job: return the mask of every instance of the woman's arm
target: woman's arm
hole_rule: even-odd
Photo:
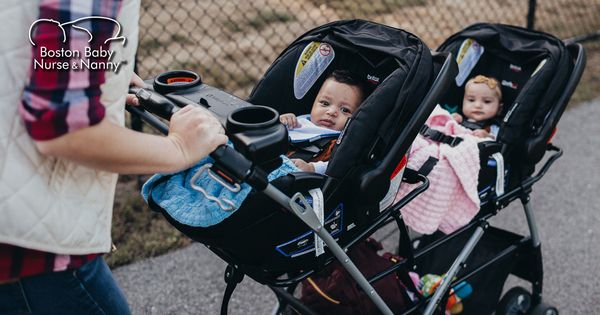
[[[140,133],[104,120],[95,125],[75,131],[47,141],[36,141],[37,148],[43,154],[68,159],[89,167],[110,172],[144,174],[160,172],[174,172],[187,168],[206,156],[221,144],[225,144],[227,140],[222,127],[216,118],[204,110],[189,105],[172,115],[168,137]]]

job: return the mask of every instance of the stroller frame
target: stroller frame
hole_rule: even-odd
[[[405,259],[370,278],[369,282],[373,283],[393,272],[407,265],[411,269],[417,269],[417,261],[456,238],[472,231],[467,241],[452,263],[440,284],[433,295],[420,301],[401,314],[409,314],[420,311],[424,314],[444,313],[442,309],[438,306],[446,304],[449,290],[452,286],[467,280],[496,264],[512,257],[521,256],[509,272],[514,275],[532,284],[530,310],[552,309],[542,301],[543,283],[543,265],[540,238],[530,196],[533,185],[543,177],[556,160],[560,158],[563,153],[561,149],[548,142],[546,146],[544,155],[551,153],[536,174],[526,177],[515,187],[501,195],[484,200],[481,205],[482,212],[468,224],[446,237],[436,240],[419,250],[404,245],[412,243],[406,231],[406,227],[396,212],[404,205],[400,205],[391,212],[396,211],[393,215],[400,232],[400,239],[408,240],[400,243],[400,253]],[[528,226],[529,231],[528,235],[521,236],[511,232],[491,227],[488,220],[516,199],[520,200]],[[572,57],[573,67],[564,88],[557,101],[560,107],[564,108],[569,100],[577,85],[585,67],[585,52],[581,44],[570,41],[565,41],[566,47]],[[460,278],[456,278],[460,271],[467,268],[467,260],[477,245],[486,234],[499,235],[510,240],[505,247],[484,263],[473,266]],[[272,314],[280,314],[287,303],[303,314],[316,314],[305,308],[298,306],[292,294],[296,286],[292,286],[286,290],[270,287],[278,298],[280,305],[274,310]],[[505,147],[496,150],[504,152]]]
[[[426,177],[418,172],[407,169],[402,181],[421,184],[399,202],[381,213],[373,222],[369,228],[355,238],[343,249],[323,227],[312,208],[300,192],[289,197],[264,179],[258,178],[249,169],[237,174],[246,174],[236,179],[247,182],[255,189],[262,192],[296,216],[325,242],[333,255],[356,281],[383,314],[392,314],[391,310],[372,287],[373,283],[405,266],[416,269],[419,260],[458,236],[473,230],[465,245],[456,257],[433,296],[420,300],[403,314],[421,311],[425,314],[443,313],[443,307],[446,303],[451,285],[468,279],[492,265],[515,254],[523,255],[533,261],[533,265],[517,264],[512,273],[532,283],[532,301],[534,306],[542,303],[543,269],[541,251],[541,243],[530,201],[530,195],[533,185],[541,179],[552,165],[563,154],[561,149],[548,142],[545,152],[554,152],[536,174],[525,179],[515,188],[498,197],[494,197],[482,203],[481,208],[490,210],[485,213],[480,213],[474,220],[454,233],[431,243],[421,249],[416,250],[409,245],[413,242],[400,241],[399,253],[406,258],[368,279],[358,270],[344,250],[362,240],[382,226],[395,221],[400,232],[401,240],[410,240],[406,226],[398,210],[428,188],[429,183]],[[490,227],[488,220],[517,198],[521,200],[529,229],[529,236],[519,236],[510,232]],[[502,234],[514,240],[509,245],[488,261],[474,268],[455,280],[460,271],[466,268],[467,260],[486,232]],[[310,270],[294,277],[275,281],[268,286],[276,295],[279,302],[272,314],[281,314],[288,304],[304,314],[315,314],[292,295],[299,282],[312,274],[315,270]],[[438,100],[448,87],[457,70],[450,53],[438,53],[434,58],[445,58],[444,63],[420,107],[428,108]],[[566,103],[577,85],[585,64],[585,56],[582,45],[569,43],[568,48],[576,57],[574,69],[558,102]],[[229,299],[237,283],[242,281],[244,273],[234,264],[229,263],[225,277],[227,283],[220,314],[226,314]],[[167,130],[166,125],[151,114],[162,109],[146,105],[142,102],[142,109],[127,105],[127,110],[165,134]],[[254,166],[244,156],[234,150],[226,150],[221,147],[219,152],[211,154],[219,165],[243,160],[247,165]],[[207,245],[213,252],[222,257],[228,255]],[[398,150],[400,143],[395,143],[391,151]],[[236,156],[232,159],[227,159],[232,155]]]
[[[432,243],[420,250],[414,250],[408,246],[401,246],[410,242],[400,242],[400,253],[405,259],[367,279],[369,283],[374,283],[401,268],[408,266],[412,269],[417,269],[416,261],[455,238],[474,229],[467,242],[453,262],[433,296],[424,299],[401,314],[411,314],[426,307],[422,312],[429,315],[442,310],[436,309],[439,305],[445,305],[448,291],[451,286],[470,279],[474,275],[500,261],[517,253],[529,255],[529,261],[533,265],[520,265],[512,272],[517,276],[532,283],[532,306],[542,303],[543,269],[540,239],[535,218],[531,204],[530,195],[533,185],[541,179],[556,160],[560,158],[563,153],[561,149],[549,143],[547,150],[553,152],[538,173],[528,179],[520,186],[500,196],[488,201],[481,206],[493,205],[496,210],[479,217],[457,231]],[[466,274],[459,278],[455,278],[462,269],[467,267],[466,261],[478,243],[487,231],[509,235],[516,239],[506,248],[488,261],[474,268]],[[518,236],[507,231],[491,227],[488,220],[509,204],[516,199],[520,199],[529,228],[529,236]],[[411,192],[410,196],[393,206],[386,217],[377,222],[371,232],[395,220],[402,240],[409,237],[406,227],[398,211],[407,203],[428,187],[429,183],[426,177],[414,171],[407,169],[407,178],[412,178],[411,183],[417,177],[423,184]],[[272,315],[281,314],[287,305],[293,306],[296,310],[306,315],[318,315],[301,304],[292,294],[296,286],[290,286],[285,290],[275,286],[268,286],[276,295],[280,303],[273,311]],[[290,285],[295,284],[299,281],[291,281],[281,285]]]
[[[272,185],[264,182],[258,183],[249,178],[250,170],[239,173],[249,175],[236,179],[240,181],[247,181],[252,187],[268,196],[296,216],[322,239],[335,257],[357,282],[363,291],[369,292],[368,296],[383,314],[394,314],[373,288],[370,281],[366,279],[347,255],[345,251],[323,227],[312,208],[301,193],[294,194],[291,198]],[[410,170],[408,176],[412,182],[421,182],[420,186],[415,189],[394,206],[382,212],[369,228],[351,241],[351,245],[356,243],[372,233],[384,224],[393,216],[396,220],[400,220],[399,209],[428,187],[428,181],[426,177]],[[439,53],[433,58],[443,58],[444,62],[428,93],[423,100],[420,107],[429,107],[437,101],[448,87],[457,70],[456,65],[452,59],[452,55],[448,53]],[[168,131],[168,127],[151,113],[170,111],[161,108],[162,104],[150,104],[140,101],[142,109],[127,105],[127,110],[158,130],[164,133]],[[227,306],[229,298],[235,287],[244,277],[236,266],[230,264],[226,271],[225,277],[227,285],[220,314],[227,314]],[[282,292],[272,286],[287,286],[297,283],[310,275],[313,271],[309,271],[293,278],[275,282],[271,287],[277,295]],[[223,155],[236,155],[235,161],[246,160],[244,156],[232,149],[226,151],[221,147]],[[219,158],[219,154],[212,153],[217,165],[231,162],[227,157]],[[400,143],[396,143],[390,151],[399,150]],[[213,251],[219,255],[219,249],[209,248]],[[383,162],[380,167],[384,167],[388,164]],[[289,303],[297,304],[290,298]],[[238,167],[234,165],[228,168]]]

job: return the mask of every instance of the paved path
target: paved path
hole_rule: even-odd
[[[559,130],[554,143],[564,149],[565,154],[534,188],[532,202],[541,235],[545,270],[544,296],[561,310],[563,314],[597,314],[600,301],[600,201],[600,100],[583,104],[567,111],[558,126]],[[190,247],[114,270],[115,275],[127,296],[134,314],[218,314],[224,289],[223,274],[225,264],[215,255],[198,243]],[[230,314],[270,314],[275,300],[274,296],[268,289],[246,278],[236,290],[230,304]],[[523,233],[527,231],[525,221],[517,201],[491,221],[495,224]],[[512,285],[520,281],[510,278],[507,284]]]

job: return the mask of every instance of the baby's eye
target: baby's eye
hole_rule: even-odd
[[[320,102],[322,106],[326,106],[330,105],[328,101],[322,101]]]
[[[351,114],[352,112],[350,109],[343,107],[341,108],[341,112],[347,114]]]
[[[472,102],[474,102],[476,100],[472,98],[468,98],[467,101]]]

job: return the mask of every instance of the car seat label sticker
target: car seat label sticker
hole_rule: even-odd
[[[405,155],[401,160],[392,174],[390,178],[390,187],[387,193],[380,203],[379,206],[381,212],[388,208],[394,202],[400,186],[402,181],[403,173],[407,164],[407,156]]]
[[[536,74],[537,74],[540,69],[544,66],[548,59],[547,58],[541,61],[533,72],[531,76],[532,77]]]
[[[295,68],[293,87],[294,85],[294,96],[298,99],[302,99],[334,59],[335,53],[331,45],[325,43],[315,42],[311,42],[303,50]]]
[[[321,225],[324,223],[324,208],[323,195],[322,190],[318,188],[309,190],[309,194],[311,195],[313,202],[312,208],[316,215]],[[317,257],[324,253],[324,241],[314,232],[315,254],[316,258]]]
[[[497,152],[492,155],[492,157],[496,162],[496,168],[497,172],[495,190],[496,188],[496,195],[499,197],[503,195],[504,193],[505,178],[504,175],[504,162],[503,157],[501,153]]]
[[[484,52],[484,47],[472,39],[466,39],[462,44],[458,52],[456,60],[459,67],[459,72],[455,79],[457,86],[462,86],[465,81],[468,77],[472,70],[475,66]]]

